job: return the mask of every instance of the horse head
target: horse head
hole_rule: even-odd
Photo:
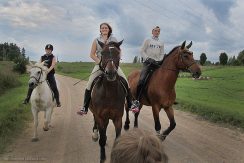
[[[178,56],[177,66],[178,68],[184,71],[188,71],[188,72],[192,73],[192,77],[197,78],[199,78],[201,74],[201,70],[198,64],[196,63],[194,58],[193,57],[193,52],[189,50],[192,44],[192,42],[190,42],[186,47],[186,41],[184,41],[181,46],[178,47],[178,53],[177,58]]]
[[[35,88],[39,84],[45,81],[47,76],[48,71],[47,73],[48,67],[47,69],[45,61],[41,63],[37,63],[31,67],[30,72],[30,78],[28,83],[30,88]]]
[[[107,44],[102,43],[104,42],[100,42],[98,39],[98,44],[102,47],[101,56],[101,60],[99,64],[99,65],[101,69],[105,74],[106,77],[108,81],[115,81],[117,76],[117,71],[119,66],[120,58],[120,45],[122,44],[123,40],[119,42],[110,42]]]

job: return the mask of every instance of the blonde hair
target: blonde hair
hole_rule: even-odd
[[[166,163],[168,162],[168,158],[166,154],[164,152],[162,142],[155,136],[150,133],[139,129],[135,129],[127,132],[116,140],[113,147],[111,154],[111,162],[109,163]]]

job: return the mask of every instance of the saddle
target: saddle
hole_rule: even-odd
[[[128,85],[126,81],[123,77],[119,76],[118,75],[119,79],[119,80],[123,87],[126,94],[128,94],[127,90],[129,89],[128,86]],[[104,74],[97,76],[92,83],[91,87],[91,91],[92,91],[94,87],[97,83],[103,79],[104,75]]]

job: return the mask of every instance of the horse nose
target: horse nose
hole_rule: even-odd
[[[33,81],[32,83],[31,81],[29,84],[29,87],[33,87],[34,85]]]

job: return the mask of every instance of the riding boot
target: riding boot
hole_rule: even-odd
[[[29,86],[27,96],[23,102],[23,104],[25,104],[29,103],[30,98],[33,91],[33,88],[30,88]]]
[[[86,89],[85,91],[84,98],[83,108],[79,111],[78,110],[77,114],[82,115],[87,114],[89,105],[90,104],[91,96],[91,90]]]
[[[59,92],[58,91],[54,91],[57,93],[54,93],[54,97],[56,101],[57,107],[61,107],[61,104],[59,98]]]

